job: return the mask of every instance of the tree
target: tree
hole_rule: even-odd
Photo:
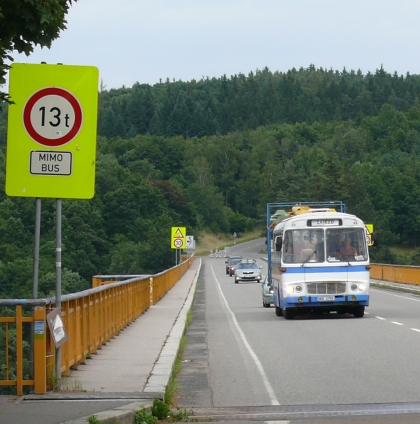
[[[17,0],[2,0],[0,4],[0,85],[5,84],[5,76],[10,66],[5,63],[7,61],[13,61],[11,54],[14,50],[20,53],[25,53],[28,57],[36,45],[50,48],[52,41],[58,38],[60,31],[66,29],[66,23],[65,16],[73,2],[78,0],[44,0],[41,2],[37,1]],[[8,98],[8,94],[0,92],[0,101],[4,101]]]

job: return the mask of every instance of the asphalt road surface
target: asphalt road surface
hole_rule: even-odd
[[[225,259],[205,257],[193,307],[193,321],[187,332],[187,343],[183,357],[183,369],[178,375],[179,394],[178,407],[192,410],[197,419],[265,421],[319,423],[420,423],[420,297],[411,294],[371,288],[371,300],[364,317],[357,319],[350,315],[303,315],[289,321],[275,315],[274,308],[262,308],[261,285],[254,282],[235,283],[225,272]],[[263,268],[263,274],[267,273],[267,263],[259,252],[265,247],[264,238],[232,247],[231,254],[239,254],[246,258],[255,258]]]

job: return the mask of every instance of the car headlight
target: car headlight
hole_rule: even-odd
[[[363,292],[366,290],[366,285],[364,283],[360,283],[359,286],[359,290]]]
[[[298,293],[301,293],[302,291],[302,286],[298,285],[295,287],[295,291]]]
[[[273,294],[274,292],[273,288],[272,290],[271,288],[269,291],[270,294]]]

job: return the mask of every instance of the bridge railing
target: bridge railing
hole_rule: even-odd
[[[370,277],[373,279],[375,279],[393,282],[400,283],[416,285],[420,285],[420,267],[416,266],[398,265],[375,264],[371,264]]]
[[[194,261],[194,256],[184,257],[182,262],[177,266],[155,275],[125,276],[94,276],[92,283],[93,288],[80,292],[61,296],[61,316],[68,340],[61,345],[61,376],[67,376],[88,358],[165,295],[185,273]],[[18,395],[23,394],[25,386],[33,386],[34,394],[43,394],[49,389],[54,389],[57,382],[55,359],[56,351],[53,338],[47,322],[47,314],[55,308],[55,298],[42,299],[0,299],[0,386],[7,386]]]

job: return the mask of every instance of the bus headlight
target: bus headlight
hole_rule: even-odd
[[[291,294],[294,293],[294,286],[287,286],[285,290],[287,294]]]
[[[288,285],[285,290],[288,295],[295,293],[301,293],[302,291],[303,290],[301,285],[295,285],[297,286],[292,285]]]
[[[366,289],[366,285],[364,283],[360,283],[356,284],[357,283],[351,283],[350,287],[352,291],[357,291],[364,292]]]

